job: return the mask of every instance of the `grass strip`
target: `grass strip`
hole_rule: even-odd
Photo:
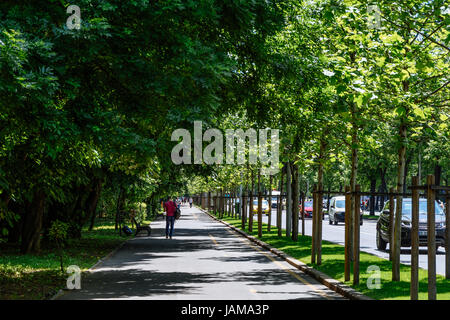
[[[263,223],[263,235],[259,239],[312,267],[372,298],[382,300],[410,300],[410,289],[411,267],[408,265],[401,265],[400,269],[401,275],[401,281],[395,282],[391,281],[392,277],[392,262],[365,252],[361,252],[360,257],[360,284],[355,286],[352,281],[344,282],[344,246],[323,240],[322,243],[322,265],[311,264],[311,237],[299,235],[299,240],[296,242],[289,237],[285,237],[285,229],[282,230],[283,237],[278,237],[278,229],[272,225],[270,232],[267,232],[267,224]],[[450,300],[450,281],[440,275],[436,275],[437,300]],[[374,273],[366,272],[369,266],[377,266],[380,270],[381,289],[369,289],[367,283],[368,279]],[[428,280],[427,270],[423,269],[419,269],[419,299],[424,300],[428,300],[427,287]],[[222,220],[242,230],[240,219],[224,216]],[[250,235],[257,237],[258,224],[255,217],[253,225],[253,232],[249,232],[247,222],[246,227],[243,231]],[[351,280],[353,277],[353,268],[351,271]]]
[[[51,243],[43,243],[42,248],[40,253],[36,255],[27,254],[23,255],[19,253],[19,248],[17,244],[0,244],[0,299],[5,300],[15,299],[38,300],[49,298],[66,286],[66,280],[69,274],[62,274],[60,268],[59,258],[57,254],[57,248]],[[101,259],[129,238],[119,235],[119,231],[115,230],[115,226],[114,221],[98,219],[92,231],[88,231],[86,227],[82,229],[82,239],[69,239],[65,247],[63,260],[65,269],[70,265],[78,265],[82,271],[86,271]]]

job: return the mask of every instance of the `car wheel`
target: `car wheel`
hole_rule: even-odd
[[[386,250],[387,244],[382,238],[380,233],[378,229],[377,231],[376,240],[377,249],[380,250]]]
[[[335,217],[334,224],[334,225],[338,225],[338,222],[336,218]]]

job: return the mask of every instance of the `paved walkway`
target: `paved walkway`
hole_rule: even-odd
[[[182,217],[176,222],[173,240],[165,239],[165,221],[159,220],[151,223],[152,231],[151,237],[141,236],[130,240],[109,259],[98,266],[92,273],[81,278],[81,290],[72,291],[60,297],[60,299],[165,299],[215,300],[222,299],[232,300],[299,299],[344,299],[341,296],[267,251],[256,246],[224,225],[214,220],[198,209],[185,206],[182,210]]]

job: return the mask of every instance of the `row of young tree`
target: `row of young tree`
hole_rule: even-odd
[[[423,182],[426,174],[435,173],[437,184],[448,184],[450,146],[448,125],[450,92],[448,88],[449,60],[449,15],[443,1],[422,2],[417,0],[406,3],[387,1],[378,2],[381,18],[381,27],[375,30],[368,25],[369,15],[365,1],[313,1],[298,6],[292,5],[286,14],[287,21],[285,29],[269,40],[272,50],[271,60],[265,64],[254,94],[249,100],[228,112],[221,128],[272,128],[281,130],[281,153],[280,166],[289,162],[305,181],[299,188],[306,188],[314,183],[321,185],[323,189],[343,190],[343,186],[349,182],[353,187],[357,183],[367,190],[387,192],[389,186],[396,186],[400,192],[405,192],[411,173],[417,173]],[[214,188],[231,180],[238,184],[247,167],[217,165],[215,178],[208,177]],[[207,182],[192,185],[192,191],[201,191]]]
[[[381,27],[375,28],[369,24],[371,14],[365,1],[324,1],[305,1],[299,6],[290,7],[286,28],[269,40],[273,47],[271,63],[266,64],[257,92],[249,103],[244,105],[244,119],[255,128],[268,127],[280,130],[281,149],[280,168],[284,165],[287,178],[283,184],[288,198],[298,199],[298,188],[311,191],[313,183],[320,190],[342,190],[348,184],[352,193],[359,184],[362,191],[387,192],[393,186],[396,194],[396,218],[401,216],[402,200],[413,175],[419,175],[419,184],[424,185],[426,174],[434,174],[438,185],[448,185],[450,150],[448,121],[450,114],[449,65],[449,10],[443,1],[377,1]],[[197,179],[191,186],[191,191],[198,194],[209,191],[232,190],[242,183],[247,195],[255,196],[255,177],[248,173],[249,168],[220,165],[212,179]],[[400,261],[400,238],[395,237],[394,261]],[[291,207],[287,211],[287,221],[299,212]],[[353,196],[349,212],[354,212],[357,205]],[[399,269],[393,273],[393,280],[399,280]],[[287,234],[294,232],[292,224],[287,226]],[[279,184],[267,184],[268,189],[277,188]],[[380,196],[378,206],[380,210],[384,199]]]

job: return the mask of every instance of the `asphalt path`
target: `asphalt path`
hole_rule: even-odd
[[[376,246],[376,220],[368,220],[364,219],[363,224],[360,229],[360,239],[361,251],[369,253],[385,259],[389,259],[389,243],[386,251],[378,250]],[[325,215],[325,219],[322,224],[323,226],[323,239],[337,244],[345,245],[345,228],[344,223],[340,223],[337,225],[329,225],[327,213]],[[438,274],[445,275],[445,248],[439,247],[436,256],[436,271]],[[419,254],[419,268],[428,269],[428,252],[427,247],[420,247]],[[411,250],[407,247],[401,247],[400,263],[411,265]],[[312,218],[305,218],[305,235],[311,236],[312,232]],[[271,225],[276,226],[276,211],[274,208],[272,211]],[[282,220],[282,228],[286,230],[286,211],[283,209]],[[268,219],[267,215],[263,215],[263,222],[268,224]],[[302,222],[300,219],[299,224],[299,233],[301,233],[302,227]]]
[[[73,290],[63,295],[58,299],[109,299],[214,300],[222,299],[231,300],[253,300],[306,299],[331,300],[344,298],[273,254],[257,246],[221,223],[216,221],[196,208],[183,206],[181,219],[176,222],[173,239],[165,239],[165,221],[161,220],[154,221],[151,225],[152,233],[149,238],[145,234],[129,240],[125,245],[86,276],[82,276],[80,290]]]

